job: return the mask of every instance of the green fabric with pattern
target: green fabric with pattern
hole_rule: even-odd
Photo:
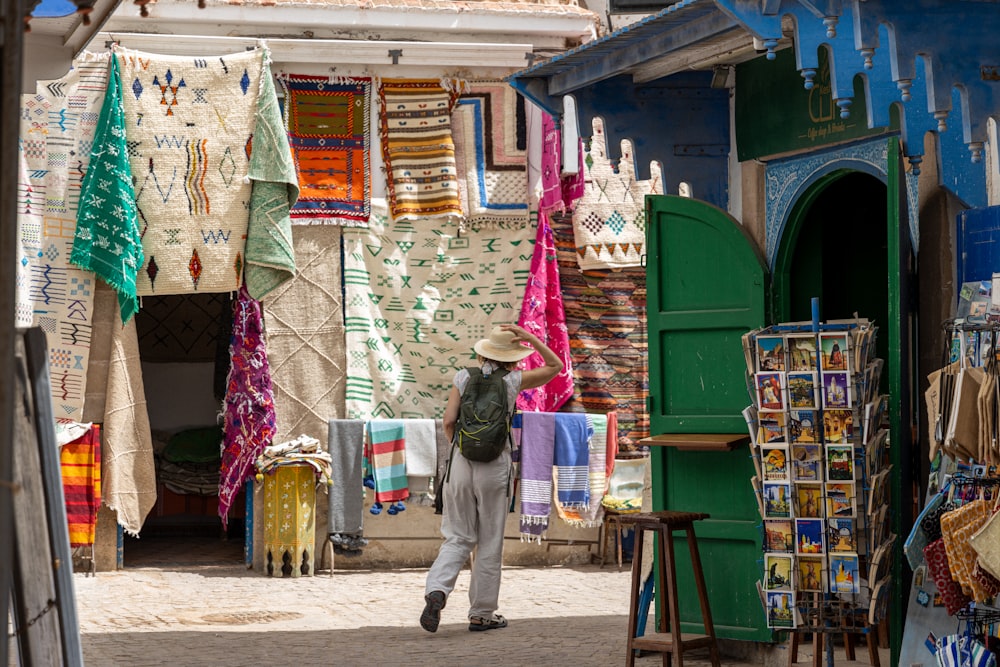
[[[92,149],[89,168],[82,182],[76,229],[71,256],[71,262],[100,276],[117,292],[122,322],[126,323],[140,309],[136,290],[136,274],[144,259],[127,146],[121,84],[117,59],[111,57],[107,88]]]

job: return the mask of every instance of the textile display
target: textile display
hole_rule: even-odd
[[[646,194],[663,194],[663,179],[661,169],[657,161],[650,164],[651,179],[642,181],[637,180],[632,145],[629,140],[621,140],[621,158],[616,164],[609,158],[603,121],[595,116],[589,150],[584,157],[585,173],[585,186],[583,195],[574,208],[573,221],[577,259],[581,269],[597,269],[639,267],[645,254],[645,233],[646,227],[644,201]]]
[[[97,515],[101,499],[101,449],[100,424],[94,424],[81,436],[60,448],[60,463],[70,544],[71,547],[89,546],[94,543]]]
[[[537,234],[527,284],[522,302],[518,324],[544,342],[563,361],[563,368],[557,376],[543,386],[522,391],[517,398],[517,408],[523,411],[555,412],[572,397],[574,389],[571,352],[565,318],[554,238],[547,217],[541,213],[537,229]],[[520,366],[524,371],[544,366],[545,362],[539,353],[533,352]]]
[[[136,325],[144,362],[167,362],[215,362],[219,338],[226,328],[220,325],[224,317],[227,321],[232,315],[228,295],[216,293],[190,295],[170,295],[158,297],[144,297],[141,310],[136,314]],[[228,348],[228,334],[225,339]]]
[[[977,601],[986,602],[988,597],[984,589],[972,575],[977,561],[977,555],[970,543],[971,536],[979,531],[991,515],[990,508],[985,500],[976,499],[942,515],[941,519],[942,539],[944,543],[952,579],[960,584],[963,591]]]
[[[541,213],[564,212],[569,209],[584,195],[584,169],[582,140],[576,139],[578,148],[576,157],[579,165],[577,173],[564,176],[562,172],[562,164],[564,149],[560,130],[551,116],[542,112],[542,149],[540,173],[541,189],[538,206]]]
[[[369,228],[344,228],[345,300],[347,367],[346,405],[348,418],[369,419],[442,418],[453,377],[458,370],[476,363],[472,344],[488,335],[495,324],[517,321],[532,255],[533,233],[528,228],[490,232],[486,230],[459,232],[458,224],[441,222],[432,229],[406,221],[387,221],[384,211],[374,206]]]
[[[112,303],[109,311],[95,311],[95,330],[98,317],[110,319],[111,343],[108,370],[105,408],[103,418],[102,487],[103,503],[116,513],[119,524],[128,535],[137,536],[147,515],[156,502],[156,476],[151,434],[135,321],[131,318],[124,326],[119,323],[118,304]]]
[[[589,488],[589,448],[593,430],[585,415],[581,413],[555,413],[554,464],[557,477],[556,494],[559,504],[566,508],[581,510],[587,509],[590,503]]]
[[[642,507],[642,497],[646,472],[648,465],[648,458],[618,459],[614,461],[614,468],[609,478],[609,484],[607,492],[601,503],[607,508],[619,511],[639,511]]]
[[[521,461],[520,484],[521,506],[520,531],[523,540],[541,542],[541,537],[547,529],[551,506],[553,479],[552,469],[554,457],[556,430],[556,413],[526,412],[521,415],[521,438],[520,457]]]
[[[344,342],[341,266],[341,230],[335,226],[295,226],[292,231],[297,274],[265,297],[263,303],[267,332],[267,349],[274,395],[278,442],[304,433],[318,438],[326,432],[329,420],[342,417],[345,393],[345,372],[347,360]]]
[[[284,119],[301,192],[291,211],[292,224],[324,223],[353,225],[362,225],[367,222],[370,212],[371,177],[369,156],[371,79],[351,77],[317,77],[282,73],[278,80],[284,92]]]
[[[39,83],[35,94],[22,96],[19,151],[18,208],[18,255],[16,293],[16,320],[19,326],[40,326],[46,334],[53,412],[57,420],[82,421],[93,321],[93,305],[96,282],[94,275],[70,263],[80,199],[81,185],[88,165],[107,84],[108,57],[89,56],[74,61],[71,71],[61,79]]]
[[[580,271],[576,261],[572,228],[567,218],[554,216],[550,220],[556,244],[562,292],[572,356],[575,390],[574,397],[566,404],[577,410],[596,414],[617,411],[618,443],[622,451],[636,450],[639,440],[649,436],[649,417],[646,405],[648,394],[648,369],[646,323],[646,282],[644,269],[635,268],[618,271]]]
[[[265,570],[269,576],[279,575],[293,578],[314,573],[315,513],[316,479],[314,469],[307,464],[279,466],[264,477],[263,489]]]
[[[598,527],[602,525],[603,509],[602,500],[608,488],[607,459],[609,443],[608,416],[586,414],[587,425],[594,432],[589,441],[588,466],[589,501],[586,508],[567,508],[560,502],[556,502],[556,509],[561,519],[574,527]],[[559,475],[558,467],[554,474]],[[558,477],[556,483],[558,489],[559,483]]]
[[[403,421],[406,452],[406,475],[414,477],[431,477],[436,474],[437,462],[437,437],[434,419],[407,419]]]
[[[145,262],[129,157],[130,153],[127,138],[127,120],[124,109],[124,97],[117,59],[111,56],[104,99],[101,109],[88,167],[81,183],[76,225],[70,261],[80,267],[93,272],[117,291],[121,321],[126,324],[139,308],[137,293],[137,270]]]
[[[904,543],[903,550],[911,569],[916,569],[923,562],[924,556],[923,551],[929,542],[927,535],[922,526],[923,520],[941,507],[944,502],[946,495],[942,493],[937,493],[931,497],[914,521],[911,531]]]
[[[364,422],[360,420],[331,419],[329,423],[328,438],[328,448],[332,461],[332,474],[328,497],[328,521],[327,530],[329,534],[339,533],[350,535],[360,535],[362,531],[364,498],[365,494],[362,482],[362,460],[364,445]]]
[[[259,300],[295,275],[296,269],[291,229],[290,209],[296,203],[299,192],[298,182],[268,62],[265,57],[260,84],[260,93],[257,98],[248,176],[252,183],[245,253],[245,283],[251,297]]]
[[[500,80],[468,81],[456,102],[452,115],[452,133],[457,164],[462,165],[458,172],[459,191],[466,223],[470,228],[489,227],[517,227],[529,224],[526,135],[524,101],[512,87]]]
[[[935,584],[949,615],[954,615],[972,600],[963,592],[961,587],[952,577],[944,544],[943,539],[939,539],[930,543],[925,549],[925,557],[927,564],[927,569]]]
[[[223,404],[224,434],[219,486],[219,512],[223,525],[227,524],[229,510],[233,500],[253,473],[254,463],[266,447],[272,444],[276,431],[276,421],[274,399],[263,328],[260,303],[251,297],[244,284],[233,304],[233,330],[230,346],[230,367],[225,398]]]
[[[83,422],[100,423],[104,422],[107,394],[107,386],[114,328],[120,327],[117,293],[101,279],[96,279],[93,319],[93,333],[89,358],[83,414]]]
[[[453,92],[444,88],[439,80],[419,79],[389,79],[381,79],[379,87],[379,101],[382,108],[380,137],[387,178],[387,188],[390,212],[394,220],[417,220],[441,215],[462,216],[459,196],[457,172],[450,120],[455,97]]]
[[[136,186],[135,201],[140,215],[144,260],[136,277],[139,295],[237,291],[242,284],[252,185],[248,177],[251,136],[254,132],[264,59],[263,49],[212,58],[169,56],[116,50],[123,96],[129,162]]]
[[[935,644],[936,651],[935,656],[937,664],[941,667],[997,667],[997,657],[981,641],[971,634],[949,635],[938,638]]]
[[[409,495],[406,471],[405,431],[401,420],[378,420],[368,422],[367,427],[369,446],[369,462],[372,467],[375,484],[375,502],[379,503],[406,500]]]
[[[977,552],[977,564],[996,579],[1000,573],[1000,513],[993,513],[984,524],[970,539],[971,546]]]

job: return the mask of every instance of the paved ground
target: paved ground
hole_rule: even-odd
[[[74,575],[85,661],[88,666],[209,665],[214,667],[260,665],[550,665],[602,666],[624,664],[630,573],[610,567],[505,568],[501,611],[510,621],[509,628],[482,633],[469,633],[465,619],[469,573],[464,570],[435,635],[419,628],[425,570],[376,571],[346,571],[294,579],[271,579],[237,564],[211,565],[151,564],[94,576]],[[691,653],[685,665],[706,666],[705,653]],[[662,664],[659,656],[645,655],[636,660],[638,665]],[[723,665],[759,664],[726,656]],[[800,664],[809,664],[807,645],[800,654]],[[860,650],[858,666],[867,664]]]

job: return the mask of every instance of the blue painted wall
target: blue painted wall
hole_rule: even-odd
[[[694,198],[709,202],[725,210],[728,206],[729,90],[710,88],[711,72],[687,72],[644,84],[633,84],[631,76],[623,75],[608,79],[573,94],[577,101],[581,136],[590,137],[593,116],[604,118],[611,159],[620,157],[620,140],[629,138],[633,143],[639,179],[649,179],[649,161],[658,160],[663,166],[665,193],[676,194],[681,181],[691,184]]]
[[[957,218],[957,275],[960,283],[984,280],[989,280],[994,272],[1000,272],[1000,205],[964,211]]]

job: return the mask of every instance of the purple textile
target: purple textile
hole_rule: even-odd
[[[262,324],[261,304],[250,296],[244,283],[233,305],[233,326],[230,347],[231,364],[223,407],[224,415],[224,437],[219,486],[219,514],[225,526],[233,499],[253,473],[254,462],[266,446],[270,445],[276,431],[273,394]]]
[[[542,137],[541,184],[542,192],[539,202],[539,213],[560,212],[566,210],[562,195],[561,172],[561,134],[552,117],[547,113],[542,112]]]
[[[548,519],[551,509],[552,487],[552,470],[554,455],[555,431],[555,413],[528,412],[522,414],[521,447],[521,510],[520,531],[524,539],[540,541],[542,535],[548,527]]]
[[[562,187],[562,200],[566,208],[572,208],[578,200],[582,198],[585,190],[584,161],[583,140],[579,138],[577,151],[578,157],[578,169],[576,174],[572,174],[561,179]]]
[[[564,364],[563,370],[552,380],[543,386],[522,391],[517,398],[517,408],[522,411],[555,412],[574,395],[572,363],[568,331],[566,325],[553,232],[544,213],[540,213],[537,236],[527,284],[518,323],[529,332],[535,335],[557,354]],[[539,353],[534,352],[522,362],[521,368],[525,371],[546,365]]]

